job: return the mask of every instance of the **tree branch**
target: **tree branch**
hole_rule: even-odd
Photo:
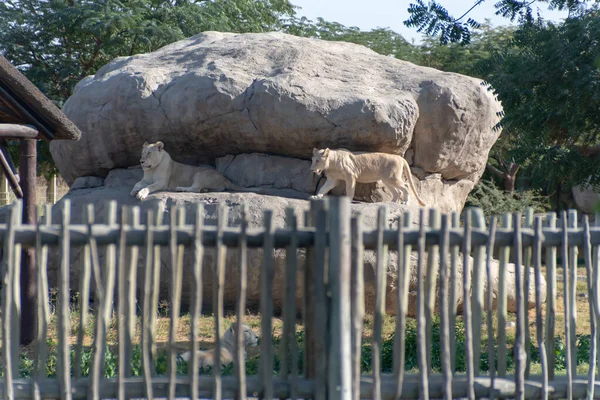
[[[486,168],[488,171],[497,177],[503,179],[505,175],[502,171],[498,169],[489,163],[487,163]]]
[[[462,15],[459,18],[455,19],[455,22],[457,22],[459,21],[467,15],[475,8],[485,1],[486,0],[478,0],[473,6]]]
[[[599,154],[600,154],[600,144],[592,146],[578,146],[578,150],[584,155],[587,156],[593,156]]]
[[[513,177],[515,176],[520,168],[520,164],[512,162],[511,162],[510,166],[508,169],[508,174]]]

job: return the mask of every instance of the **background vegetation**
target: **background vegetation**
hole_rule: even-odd
[[[153,51],[167,44],[207,30],[242,32],[281,31],[300,36],[352,42],[364,45],[382,54],[447,71],[452,71],[482,78],[504,104],[503,133],[491,152],[485,178],[469,200],[472,205],[492,204],[500,196],[506,196],[505,204],[533,205],[539,209],[563,209],[572,185],[587,182],[600,189],[599,157],[600,151],[600,14],[597,1],[573,0],[551,0],[532,2],[505,0],[496,2],[497,13],[519,24],[512,27],[491,27],[487,21],[475,21],[467,15],[452,17],[443,6],[435,1],[417,0],[409,6],[410,18],[404,23],[426,34],[421,44],[410,43],[399,34],[385,28],[366,31],[318,18],[315,22],[296,15],[297,8],[288,0],[6,0],[0,3],[0,51],[49,97],[60,107],[71,94],[76,83],[115,57]],[[569,10],[569,17],[561,23],[550,23],[535,15],[532,3]],[[56,173],[46,142],[40,144],[39,168],[47,176]],[[487,0],[474,1],[474,8]]]

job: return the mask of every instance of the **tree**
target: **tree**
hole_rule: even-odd
[[[146,0],[7,0],[0,3],[0,51],[49,97],[60,104],[69,97],[75,84],[84,77],[94,73],[100,67],[116,57],[153,51],[165,45],[206,30],[215,30],[239,32],[258,32],[280,29],[280,17],[294,15],[293,5],[287,0],[260,0],[256,1],[236,0],[174,0],[168,1]]]
[[[564,23],[555,24],[538,21],[525,24],[516,32],[513,41],[501,51],[495,52],[493,57],[479,64],[479,69],[502,102],[505,114],[501,123],[515,145],[510,151],[516,162],[527,168],[533,185],[551,192],[563,185],[570,186],[588,181],[595,186],[600,185],[600,161],[597,156],[600,152],[600,113],[600,42],[600,13],[596,9],[591,9],[577,18],[568,18]]]
[[[490,58],[494,52],[505,47],[512,39],[516,28],[508,26],[492,27],[491,22],[487,19],[477,30],[473,32],[471,40],[468,44],[450,43],[444,44],[440,43],[438,39],[431,36],[425,37],[419,48],[417,63],[444,71],[451,72],[455,72],[471,76],[478,76],[480,73],[476,65],[483,60]]]
[[[48,97],[60,107],[71,94],[76,83],[86,76],[93,74],[102,66],[118,56],[126,56],[153,51],[165,45],[207,30],[216,30],[238,32],[259,32],[282,29],[282,18],[294,16],[294,6],[287,0],[58,0],[5,0],[0,3],[0,52],[18,68]],[[56,173],[47,143],[41,141],[38,145],[40,173],[50,176]]]
[[[409,27],[416,27],[418,32],[423,32],[430,36],[439,37],[441,44],[452,43],[468,44],[471,39],[471,30],[479,28],[481,24],[468,16],[471,11],[487,0],[478,0],[462,15],[456,18],[450,15],[447,9],[434,0],[430,1],[426,4],[423,0],[417,0],[417,3],[410,3],[408,10],[410,17],[403,23]],[[532,7],[533,3],[546,3],[550,9],[567,10],[574,16],[583,13],[588,0],[540,0],[536,1],[500,0],[495,3],[496,15],[500,15],[513,21],[516,19],[521,23],[531,22],[535,19]]]
[[[472,33],[471,41],[466,44],[453,43],[441,44],[437,38],[427,37],[423,40],[416,63],[444,71],[461,73],[466,75],[484,78],[480,64],[494,56],[496,52],[506,47],[512,42],[516,28],[512,27],[492,27],[488,20]],[[517,174],[521,167],[507,150],[515,145],[511,135],[505,133],[497,142],[490,153],[486,171],[501,182],[501,186],[507,194],[515,191]]]

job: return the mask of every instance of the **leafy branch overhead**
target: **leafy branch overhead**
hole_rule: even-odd
[[[471,40],[471,29],[480,29],[480,23],[468,17],[469,13],[487,0],[478,0],[459,17],[452,16],[445,7],[434,0],[426,3],[422,0],[416,2],[409,5],[408,11],[411,16],[403,23],[408,27],[417,28],[417,32],[422,32],[429,36],[437,36],[442,44],[456,43],[468,44]],[[542,0],[536,1],[503,0],[495,2],[496,14],[507,18],[511,21],[517,20],[521,23],[534,21],[532,7],[534,3],[547,3],[550,9],[565,10],[575,13],[580,12],[587,0]]]

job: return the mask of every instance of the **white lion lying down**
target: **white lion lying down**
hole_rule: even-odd
[[[234,323],[225,333],[221,339],[221,351],[220,362],[222,366],[226,366],[234,361],[234,357],[236,336],[236,324]],[[253,330],[247,324],[241,324],[244,331],[244,359],[247,359],[247,352],[248,348],[257,348],[259,345],[259,338]],[[214,348],[209,350],[202,350],[197,352],[196,356],[198,359],[198,367],[203,368],[209,366],[213,367],[215,360],[215,352]],[[179,356],[182,360],[189,363],[191,359],[192,355],[191,351],[188,351]]]
[[[235,191],[261,193],[260,189],[254,189],[241,187],[234,184],[227,178],[213,167],[208,165],[194,166],[179,163],[173,160],[164,148],[163,142],[159,141],[153,144],[143,143],[140,163],[144,171],[143,179],[136,183],[130,194],[140,200],[146,199],[149,194],[161,190],[173,190],[181,192],[201,192],[230,190]]]
[[[398,155],[375,152],[371,153],[367,152],[353,153],[345,149],[318,149],[314,148],[311,169],[316,174],[325,173],[327,179],[325,183],[313,198],[321,198],[336,186],[340,181],[344,181],[346,186],[346,194],[352,201],[357,183],[371,183],[380,181],[390,190],[393,196],[392,202],[396,202],[401,199],[405,205],[408,200],[408,193],[407,186],[409,186],[420,206],[425,206],[424,202],[419,196],[414,185],[410,168],[406,160]]]

